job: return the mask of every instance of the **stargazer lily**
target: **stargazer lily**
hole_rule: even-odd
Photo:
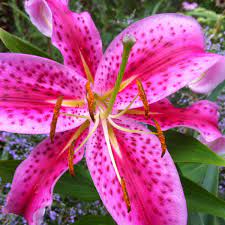
[[[1,116],[0,129],[5,131],[31,134],[50,133],[50,137],[38,145],[16,170],[11,189],[4,208],[4,212],[18,214],[24,216],[30,225],[40,224],[46,207],[52,205],[52,194],[55,183],[68,168],[72,176],[76,174],[72,166],[79,162],[85,154],[88,167],[95,185],[106,208],[119,225],[187,225],[187,211],[185,199],[177,170],[166,148],[166,141],[162,131],[177,126],[185,126],[197,129],[206,140],[212,141],[222,136],[217,127],[217,106],[207,101],[201,101],[186,109],[180,109],[173,107],[166,97],[198,78],[220,60],[222,56],[205,52],[202,32],[198,23],[192,18],[176,14],[162,14],[146,18],[131,25],[116,37],[102,56],[100,36],[89,14],[85,12],[80,14],[71,12],[68,8],[66,0],[35,0],[26,2],[26,8],[35,24],[46,34],[52,37],[52,42],[61,52],[64,57],[64,66],[51,60],[30,55],[7,53],[0,54],[0,110]],[[156,133],[151,132],[139,121],[148,123],[156,127]]]

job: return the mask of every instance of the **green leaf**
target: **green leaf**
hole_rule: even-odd
[[[184,176],[197,183],[207,190],[211,193],[217,196],[218,185],[219,171],[217,166],[211,165],[192,163],[179,163],[178,166]],[[218,218],[214,216],[200,213],[189,213],[188,225],[197,225],[195,224],[204,225],[219,225],[218,220]]]
[[[8,49],[12,52],[22,53],[26,54],[30,54],[39,56],[47,58],[51,58],[47,54],[36,47],[28,42],[16,36],[9,33],[1,28],[0,29],[0,39]]]
[[[66,173],[60,178],[55,187],[54,192],[58,193],[65,197],[71,196],[82,201],[90,201],[99,200],[99,196],[94,186],[88,171],[84,166],[80,165],[76,165],[75,168],[76,177],[71,177],[70,174]],[[2,179],[3,183],[11,182],[16,168],[19,164],[22,161],[10,160],[0,160],[0,176]]]
[[[201,225],[205,225],[203,221],[202,216],[198,213],[189,213],[188,218],[188,225],[198,225],[196,224]]]
[[[96,190],[92,180],[90,176],[89,172],[84,166],[80,165],[76,165],[74,169],[76,174],[75,177],[70,177],[72,176],[68,173],[64,174],[57,183],[54,192],[58,193],[65,197],[70,196],[78,199],[84,201],[92,201],[99,200],[99,196]]]
[[[188,207],[189,212],[202,212],[223,218],[225,218],[225,201],[222,200],[218,198],[197,184],[193,182],[187,178],[181,176],[181,180],[183,187]]]
[[[206,164],[210,164],[220,166],[225,166],[225,159],[220,156],[219,156],[208,148],[208,147],[204,145],[196,139],[190,136],[174,131],[169,131],[165,132],[166,138],[167,147],[174,161],[178,163],[181,162],[199,163]]]
[[[219,96],[221,92],[225,89],[225,81],[224,81],[218,85],[208,97],[208,99],[212,101],[216,101],[218,96]]]
[[[208,165],[206,164],[188,163],[178,163],[178,164],[183,176],[184,176],[196,183],[200,184],[201,185],[204,179]]]
[[[88,216],[81,217],[78,221],[73,224],[76,225],[90,225],[88,224],[93,225],[115,225],[115,223],[111,217],[109,216],[92,216],[88,215]]]
[[[16,167],[20,164],[21,161],[17,160],[0,160],[0,176],[2,179],[3,183],[7,183],[12,181],[14,172],[15,172]]]

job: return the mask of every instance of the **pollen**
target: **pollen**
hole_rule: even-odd
[[[165,154],[167,149],[165,137],[161,128],[157,120],[153,119],[154,122],[157,130],[157,135],[159,139],[161,144],[162,152],[161,156],[162,158]]]
[[[138,88],[138,94],[140,98],[143,103],[144,107],[145,115],[146,118],[149,118],[150,111],[148,102],[147,97],[142,84],[140,80],[138,78],[136,81]]]
[[[75,141],[73,141],[69,147],[68,152],[68,162],[69,172],[71,176],[75,176],[75,174],[73,164],[74,151]]]
[[[88,104],[89,113],[91,118],[94,123],[95,120],[94,114],[95,112],[95,107],[94,94],[91,89],[90,81],[89,80],[86,84],[86,96]]]
[[[56,128],[57,123],[59,115],[63,100],[63,96],[59,96],[57,100],[54,108],[53,115],[50,127],[50,137],[52,144],[54,141],[54,140]]]
[[[129,196],[127,190],[125,181],[123,177],[121,177],[121,183],[123,194],[124,200],[126,204],[128,213],[131,211],[131,206]]]

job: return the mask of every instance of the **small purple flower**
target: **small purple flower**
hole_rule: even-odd
[[[195,2],[191,3],[184,1],[182,4],[182,8],[187,11],[193,10],[198,7],[198,4]]]
[[[57,213],[54,211],[50,211],[49,214],[50,219],[53,221],[55,221],[57,217]]]

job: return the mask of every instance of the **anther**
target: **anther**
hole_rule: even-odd
[[[154,122],[157,130],[157,135],[161,144],[162,151],[161,156],[162,158],[165,154],[167,149],[165,137],[161,128],[157,120],[153,119]]]
[[[145,114],[145,116],[148,120],[150,112],[150,111],[148,102],[147,97],[142,84],[140,80],[138,78],[136,81],[138,89],[138,94],[140,98],[143,103]]]
[[[74,168],[73,165],[74,151],[75,141],[73,141],[69,147],[68,152],[68,164],[69,172],[71,176],[75,176]]]
[[[59,96],[57,100],[54,108],[53,115],[50,127],[50,137],[52,144],[54,141],[54,140],[56,128],[57,123],[60,111],[61,106],[63,101],[63,96]]]
[[[127,190],[125,181],[123,177],[121,177],[121,185],[123,193],[123,197],[127,207],[127,212],[129,213],[131,210],[131,206],[129,196]]]
[[[89,113],[91,118],[94,123],[95,121],[95,115],[94,117],[95,109],[94,94],[91,89],[90,81],[89,80],[86,84],[86,96],[88,104]]]

